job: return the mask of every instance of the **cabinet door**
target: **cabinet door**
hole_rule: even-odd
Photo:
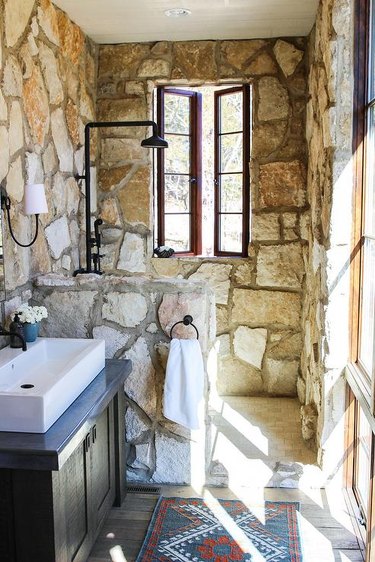
[[[115,496],[114,461],[114,437],[113,404],[112,402],[96,421],[91,432],[91,475],[92,507],[93,529],[94,533],[97,531],[108,511],[113,504]]]
[[[65,464],[63,468],[64,473],[63,477],[64,481],[66,524],[66,545],[69,561],[79,562],[87,560],[90,549],[91,543],[89,513],[90,505],[89,503],[90,499],[89,465],[90,453],[88,435],[74,451]]]
[[[0,560],[3,562],[11,562],[15,560],[14,539],[14,516],[13,509],[12,486],[12,479],[11,471],[6,469],[1,469],[0,472]]]

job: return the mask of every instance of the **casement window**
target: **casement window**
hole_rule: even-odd
[[[354,113],[354,141],[353,151],[355,162],[354,240],[352,267],[352,320],[351,324],[352,338],[351,360],[356,369],[357,377],[364,393],[368,399],[370,410],[374,411],[373,396],[375,377],[375,360],[374,347],[375,325],[375,75],[375,41],[374,18],[375,5],[372,0],[357,0],[356,51],[356,93]]]
[[[375,386],[375,190],[375,0],[356,0],[355,5],[356,13],[355,36],[355,80],[353,152],[355,175],[354,220],[353,243],[351,259],[351,356],[347,371],[348,388],[347,433],[346,485],[358,508],[360,527],[366,546],[366,560],[375,561],[375,487],[374,483],[375,429],[374,406]]]
[[[167,151],[158,151],[157,172],[157,244],[171,246],[177,255],[188,256],[206,255],[225,256],[246,256],[249,242],[249,210],[250,206],[249,171],[250,149],[250,89],[247,84],[229,88],[204,88],[204,95],[201,88],[182,89],[172,88],[157,88],[157,112],[161,135],[170,143]],[[210,100],[206,109],[206,100],[209,95]],[[205,154],[212,148],[212,155]]]

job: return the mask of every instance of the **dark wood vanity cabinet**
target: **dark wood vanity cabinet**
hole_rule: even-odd
[[[118,385],[111,384],[101,385],[98,377],[77,400],[81,402],[77,416],[69,416],[69,409],[44,436],[44,445],[51,439],[64,440],[54,456],[45,447],[44,456],[40,447],[40,456],[20,451],[17,445],[17,438],[26,441],[28,435],[33,443],[32,447],[43,440],[43,436],[27,434],[6,434],[14,446],[9,462],[13,467],[0,468],[0,562],[85,562],[111,505],[120,505],[125,495],[124,420],[123,374],[118,379]],[[106,383],[114,383],[110,375],[116,362],[109,362],[111,367],[104,378]],[[85,409],[85,392],[88,399],[86,406],[90,412],[83,420],[82,413]],[[75,430],[68,426],[73,417],[73,427],[80,418],[79,428]],[[5,434],[0,434],[0,463],[2,455],[2,447]],[[15,466],[22,462],[30,466],[23,468]],[[45,468],[50,463],[56,464],[56,469]],[[126,362],[118,361],[122,367]],[[55,435],[48,435],[52,429]]]
[[[101,415],[64,465],[60,475],[62,480],[58,487],[63,489],[62,507],[65,513],[66,525],[66,531],[67,561],[81,562],[86,560],[96,536],[97,532],[115,499],[115,481],[114,428],[113,403],[101,414]]]

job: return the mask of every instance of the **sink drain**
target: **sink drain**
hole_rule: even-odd
[[[34,388],[34,385],[32,384],[24,384],[20,386],[21,388],[26,389]]]

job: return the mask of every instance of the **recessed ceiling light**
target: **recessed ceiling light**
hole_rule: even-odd
[[[175,8],[167,10],[163,13],[168,17],[173,17],[177,18],[178,17],[182,17],[191,15],[191,11],[187,9],[181,8]]]

